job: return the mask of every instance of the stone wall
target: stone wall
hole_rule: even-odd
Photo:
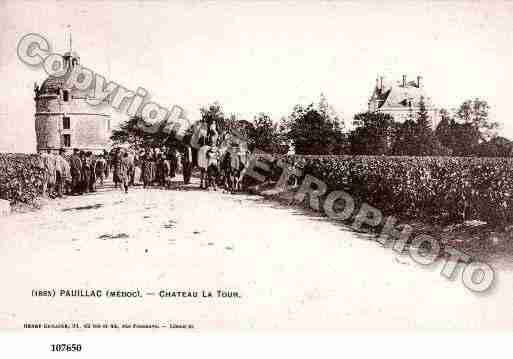
[[[63,135],[70,135],[71,141],[71,148],[79,148],[85,150],[93,150],[98,151],[105,148],[108,143],[110,135],[110,115],[96,111],[96,107],[88,105],[84,97],[79,98],[71,96],[70,101],[64,102],[59,96],[53,95],[43,95],[36,99],[36,106],[35,125],[38,150],[53,149],[55,150],[64,146]],[[63,129],[63,117],[67,115],[70,119],[70,129]]]
[[[41,149],[52,148],[57,149],[61,147],[60,131],[59,126],[62,126],[62,115],[36,115],[35,122],[35,126],[37,145],[38,150]]]

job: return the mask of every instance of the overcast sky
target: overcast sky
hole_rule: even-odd
[[[316,1],[286,2],[218,1],[214,2],[62,1],[45,1],[31,2],[0,0],[0,76],[2,87],[0,99],[0,151],[33,152],[35,147],[33,83],[46,79],[43,69],[31,69],[19,61],[16,55],[17,43],[24,34],[34,32],[44,35],[58,53],[66,50],[66,26],[72,25],[73,47],[80,55],[82,64],[133,91],[140,85],[150,92],[153,100],[170,108],[175,104],[184,107],[192,119],[197,118],[199,107],[217,100],[222,104],[226,113],[236,113],[249,120],[258,112],[267,112],[276,120],[289,113],[295,104],[317,101],[322,91],[348,124],[356,112],[365,110],[378,73],[391,80],[400,80],[403,73],[413,80],[419,74],[423,76],[426,90],[438,107],[455,108],[465,99],[479,97],[487,100],[492,108],[491,116],[503,124],[502,134],[513,138],[510,103],[513,92],[513,3],[495,1],[453,2],[388,1],[381,3],[370,1],[321,3]],[[116,121],[125,119],[117,114]]]

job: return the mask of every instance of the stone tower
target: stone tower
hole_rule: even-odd
[[[70,42],[70,49],[63,56],[66,75],[59,77],[49,76],[39,88],[35,83],[35,101],[36,105],[35,126],[38,152],[49,150],[55,152],[62,148],[68,151],[74,148],[99,153],[108,145],[110,133],[110,115],[100,112],[101,106],[91,106],[85,100],[90,97],[89,92],[81,92],[74,89],[70,89],[66,82],[71,72],[79,66],[80,57],[77,53],[72,51]]]

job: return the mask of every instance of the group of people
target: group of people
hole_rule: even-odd
[[[200,173],[200,188],[217,190],[220,186],[231,192],[240,190],[243,176],[249,160],[249,154],[247,150],[238,146],[234,146],[227,141],[218,141],[217,136],[206,133],[204,138],[200,138],[200,145],[197,150],[188,145],[180,145],[175,148],[165,147],[127,149],[119,147],[112,150],[110,154],[110,163],[113,173],[113,180],[116,188],[119,187],[127,193],[130,186],[134,186],[136,182],[141,182],[144,189],[155,186],[167,189],[171,189],[173,180],[180,171],[183,175],[183,184],[190,184],[193,169],[197,167]]]
[[[178,145],[174,148],[165,147],[147,148],[129,148],[115,147],[110,152],[104,151],[100,154],[74,149],[71,156],[66,157],[63,149],[59,150],[59,155],[48,152],[41,155],[44,163],[46,175],[44,192],[51,197],[60,197],[65,194],[78,195],[96,191],[97,185],[103,186],[105,178],[112,172],[115,188],[120,188],[127,193],[130,186],[134,186],[136,181],[142,182],[143,188],[158,186],[168,189],[172,188],[172,182],[178,172],[183,173],[183,184],[190,184],[193,168],[198,167],[200,174],[200,188],[217,190],[220,186],[231,192],[240,190],[243,177],[249,162],[249,154],[248,149],[233,142],[227,134],[219,136],[214,122],[202,127],[194,141],[198,146],[191,147],[190,140]]]
[[[249,161],[249,153],[236,147],[223,147],[204,145],[198,151],[198,166],[200,170],[200,188],[217,190],[219,186],[231,192],[239,191],[242,187],[242,180]]]
[[[70,189],[70,194],[75,195],[81,195],[85,193],[96,191],[96,185],[97,181],[102,185],[105,178],[108,177],[109,166],[107,166],[107,161],[105,157],[105,152],[101,155],[95,155],[89,151],[85,152],[74,148],[70,161],[71,173],[72,181]]]
[[[135,185],[136,177],[136,169],[139,168],[140,172],[138,180],[143,183],[143,188],[147,188],[151,186],[161,186],[170,189],[172,182],[180,168],[180,163],[183,170],[184,177],[184,181],[187,185],[190,181],[192,165],[189,161],[190,156],[182,155],[175,149],[163,147],[161,148],[149,148],[138,150],[131,150],[120,148],[115,148],[111,153],[111,163],[113,170],[113,180],[116,188],[120,187],[127,193],[129,187]]]
[[[154,184],[167,188],[171,187],[172,180],[176,175],[179,169],[179,156],[174,149],[170,149],[166,150],[165,148],[161,150],[157,149],[149,149],[141,153],[141,177],[144,189]]]
[[[199,148],[197,152],[197,164],[200,170],[200,188],[217,190],[219,185],[227,190],[233,192],[241,189],[242,181],[249,159],[249,151],[239,143],[234,143],[229,133],[220,136],[216,128],[215,122],[211,122],[198,131],[198,142]]]
[[[109,174],[109,168],[106,157],[106,151],[101,155],[95,155],[91,152],[84,152],[74,148],[72,156],[66,157],[64,149],[60,149],[58,154],[52,154],[50,150],[40,155],[43,162],[45,177],[43,185],[43,193],[52,198],[67,195],[81,195],[85,193],[96,191],[97,182],[103,185],[104,180]]]

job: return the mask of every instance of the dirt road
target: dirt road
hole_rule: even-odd
[[[167,190],[134,188],[127,194],[111,188],[87,195],[51,201],[42,210],[0,218],[0,269],[3,285],[0,302],[0,328],[21,328],[28,323],[77,323],[80,328],[87,323],[109,323],[133,325],[190,325],[197,329],[340,329],[391,328],[395,329],[432,328],[513,328],[511,271],[498,271],[496,287],[485,295],[475,295],[463,286],[460,279],[450,281],[440,275],[440,266],[426,268],[353,232],[346,227],[269,202],[260,197],[201,191],[191,186],[180,190]],[[140,291],[142,298],[107,297],[107,291]],[[92,290],[101,290],[102,297],[75,297],[67,289],[82,290],[82,295],[90,295]],[[37,295],[56,290],[56,297],[33,296],[33,289]],[[218,290],[224,291],[226,296],[218,297]]]

